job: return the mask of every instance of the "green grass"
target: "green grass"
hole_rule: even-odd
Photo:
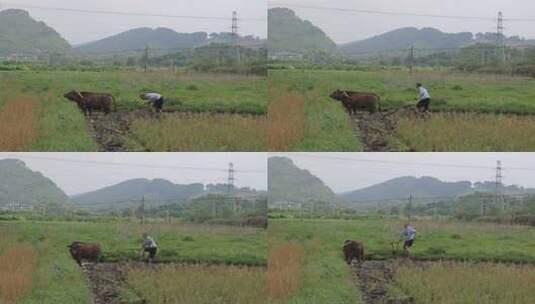
[[[349,268],[344,261],[341,255],[341,245],[343,241],[338,242],[338,240],[347,238],[341,235],[334,229],[338,227],[332,227],[326,222],[278,220],[269,222],[269,230],[270,250],[275,250],[280,246],[286,244],[297,244],[303,246],[305,254],[301,271],[301,287],[295,294],[285,301],[280,302],[293,304],[310,303],[365,303],[360,300],[359,291],[355,288]]]
[[[0,93],[0,109],[7,98],[15,100],[13,96],[35,96],[41,103],[41,110],[37,140],[26,149],[32,151],[75,151],[80,152],[95,151],[99,148],[88,134],[84,116],[74,103],[63,98],[64,93],[72,90],[112,93],[116,99],[119,111],[127,111],[147,107],[146,103],[138,97],[141,92],[157,91],[166,97],[165,109],[184,112],[265,115],[267,111],[267,83],[264,78],[233,75],[221,75],[190,73],[153,72],[147,73],[128,71],[86,72],[76,71],[0,71],[0,89],[5,88],[10,94]],[[201,136],[196,133],[191,136]]]
[[[173,224],[154,223],[143,226],[136,222],[89,223],[81,222],[24,222],[0,222],[0,234],[14,236],[13,243],[30,243],[39,251],[33,291],[20,303],[89,303],[89,292],[86,287],[83,275],[75,262],[69,255],[67,245],[74,241],[98,242],[102,248],[104,261],[138,260],[141,246],[141,234],[148,230],[158,243],[160,248],[156,261],[219,264],[266,265],[267,253],[266,234],[264,230],[249,228],[198,225],[177,223]]]
[[[298,145],[297,150],[320,151],[357,151],[361,149],[352,133],[352,126],[341,103],[329,99],[330,93],[337,89],[375,92],[381,96],[382,109],[395,108],[410,104],[416,104],[417,91],[415,87],[416,82],[422,82],[429,90],[432,97],[432,110],[463,111],[491,113],[535,114],[535,80],[502,76],[463,74],[458,74],[446,71],[437,71],[427,70],[417,71],[412,75],[403,70],[365,71],[303,70],[271,70],[270,75],[270,89],[276,91],[297,91],[306,96],[307,116],[307,130],[304,141]]]
[[[0,82],[9,81],[10,85],[18,87],[22,93],[39,95],[50,94],[54,99],[58,99],[65,103],[69,103],[62,95],[71,90],[101,92],[111,93],[115,97],[119,110],[128,110],[135,109],[145,106],[138,96],[143,92],[155,91],[164,95],[168,101],[166,105],[168,109],[191,111],[205,111],[252,114],[265,114],[267,110],[267,85],[263,78],[228,75],[195,74],[163,72],[152,72],[146,73],[131,71],[84,72],[76,71],[16,71],[14,72],[0,72]]]
[[[315,151],[319,152],[334,151],[340,152],[353,151],[360,151],[362,148],[358,140],[353,134],[351,121],[347,114],[340,106],[324,97],[323,80],[314,78],[311,74],[316,72],[302,71],[290,72],[270,71],[269,78],[269,82],[270,90],[274,92],[270,98],[272,101],[277,100],[280,96],[289,92],[296,92],[305,96],[305,110],[306,120],[303,141],[297,143],[290,149],[293,151]]]
[[[404,222],[400,220],[388,220],[377,218],[347,221],[343,220],[271,220],[269,230],[270,248],[286,243],[303,244],[306,256],[302,271],[302,287],[296,295],[290,299],[287,303],[319,303],[314,299],[333,299],[332,303],[358,303],[358,292],[350,278],[350,271],[344,261],[341,248],[344,240],[351,239],[363,241],[367,259],[386,259],[392,257],[391,242],[398,239]],[[417,220],[413,223],[418,232],[418,236],[410,255],[416,259],[429,260],[447,259],[462,261],[528,263],[535,263],[535,228],[486,224],[476,224],[429,220]]]

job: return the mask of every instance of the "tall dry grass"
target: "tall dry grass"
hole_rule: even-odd
[[[268,108],[268,135],[269,149],[272,151],[288,151],[303,140],[306,125],[305,108],[305,99],[303,95],[296,93],[288,93],[271,102]]]
[[[40,104],[34,97],[20,97],[6,103],[0,112],[0,150],[12,152],[26,150],[24,149],[37,138],[37,127]]]
[[[414,298],[416,303],[453,304],[467,304],[478,303],[499,304],[503,303],[530,304],[534,303],[535,295],[535,267],[526,265],[484,264],[456,263],[451,262],[440,262],[427,267],[420,267],[410,264],[398,265],[394,278],[395,286],[401,289],[406,294]]]
[[[417,151],[434,152],[446,152],[453,151],[457,152],[472,151],[490,152],[503,151],[535,151],[535,137],[529,135],[535,133],[535,118],[529,117],[507,115],[477,114],[472,113],[458,114],[433,114],[429,119],[402,119],[399,124],[396,135],[410,148]]]
[[[165,116],[160,119],[137,119],[132,126],[132,130],[136,138],[142,146],[152,151],[171,151],[175,152],[186,151],[263,151],[267,150],[266,132],[267,128],[267,118],[262,116],[250,116],[219,114],[182,114]]]
[[[302,281],[301,273],[302,269],[302,262],[304,254],[304,248],[302,245],[290,244],[289,245],[285,245],[271,252],[268,259],[268,285],[270,298],[276,301],[283,301],[288,298],[301,287]]]
[[[29,245],[25,245],[21,244],[8,249],[4,254],[0,256],[0,303],[10,304],[15,303],[22,297],[30,291],[32,287],[33,276],[36,265],[37,253],[35,249]]]
[[[216,304],[243,304],[268,303],[268,298],[266,290],[266,272],[264,268],[257,268],[230,266],[211,266],[201,265],[187,266],[157,266],[149,268],[130,267],[127,271],[127,282],[129,286],[137,296],[151,303],[163,303]]]

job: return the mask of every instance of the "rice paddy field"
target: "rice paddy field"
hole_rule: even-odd
[[[466,223],[442,220],[416,219],[413,224],[419,233],[409,258],[402,258],[399,237],[404,221],[397,219],[371,217],[358,220],[326,220],[283,219],[271,220],[269,228],[269,274],[270,294],[275,303],[380,303],[377,298],[371,298],[369,289],[378,284],[384,285],[385,295],[397,298],[410,299],[416,303],[473,303],[473,298],[486,299],[482,303],[529,303],[534,293],[528,282],[532,282],[535,271],[535,231],[532,227]],[[366,261],[363,265],[348,266],[343,258],[342,245],[347,238],[364,242]],[[382,276],[386,273],[383,279],[378,279],[370,284],[371,279]],[[507,288],[514,285],[516,289]]]
[[[431,110],[438,113],[434,119],[422,120],[409,117],[400,119],[399,128],[392,132],[384,130],[382,137],[394,137],[390,142],[402,142],[390,148],[394,151],[486,151],[490,149],[494,151],[535,151],[535,145],[524,136],[515,134],[520,130],[533,128],[535,109],[535,79],[495,75],[466,74],[445,70],[420,69],[411,74],[405,70],[338,71],[332,70],[272,70],[269,75],[270,91],[270,99],[273,104],[288,99],[303,99],[305,117],[298,122],[294,128],[304,125],[304,136],[293,138],[284,151],[361,151],[365,149],[366,143],[362,136],[370,131],[363,129],[354,118],[349,117],[340,102],[329,99],[329,94],[337,89],[374,92],[381,96],[381,107],[383,111],[392,111],[416,104],[417,92],[414,84],[422,82],[432,96]],[[460,143],[449,145],[437,130],[443,130],[445,117],[456,122],[446,126],[445,133]]]
[[[104,72],[72,71],[6,71],[0,72],[0,116],[1,120],[0,151],[73,151],[80,152],[106,150],[106,145],[98,141],[103,130],[126,137],[123,149],[132,149],[126,143],[141,138],[147,145],[134,150],[159,151],[198,151],[241,150],[266,151],[266,143],[256,141],[248,142],[252,135],[246,134],[240,139],[240,128],[250,129],[266,138],[265,116],[267,112],[267,82],[263,77],[217,74],[202,74],[185,71],[176,72],[156,71],[146,73],[134,71],[108,71]],[[100,116],[86,120],[76,104],[65,99],[63,95],[72,90],[109,93],[116,97],[118,112],[106,121],[106,117]],[[137,96],[144,92],[158,92],[165,96],[166,102],[164,109],[174,119],[167,119],[163,122],[153,115],[147,115],[130,120],[124,115],[133,111],[150,111],[150,107]],[[220,132],[233,133],[241,142],[218,141]],[[134,123],[140,125],[149,124],[153,127],[146,131],[129,132],[130,125]],[[145,140],[146,136],[155,137],[156,132],[159,137],[171,137],[166,144]],[[199,146],[183,145],[175,141],[183,139],[189,142],[198,142]],[[124,120],[126,126],[116,127],[112,121]],[[173,133],[182,132],[181,138],[173,139]],[[184,119],[180,113],[189,113],[189,119]],[[206,117],[216,113],[217,119]],[[180,130],[186,125],[193,125],[188,129]]]
[[[206,294],[221,301],[215,302],[202,297],[190,303],[266,303],[265,288],[260,290],[257,286],[265,286],[267,257],[266,231],[262,229],[239,227],[199,225],[183,223],[151,223],[143,225],[132,222],[105,222],[101,223],[79,222],[0,222],[0,271],[0,303],[93,303],[93,290],[95,282],[104,280],[107,275],[121,274],[119,289],[114,291],[121,303],[138,303],[140,299],[148,299],[150,303],[169,303],[170,299],[192,299],[197,294]],[[78,266],[71,257],[67,247],[72,241],[95,242],[101,244],[103,257],[100,265],[108,266],[101,272]],[[140,257],[141,237],[142,232],[149,232],[159,244],[159,250],[153,266],[143,263]],[[180,281],[184,290],[171,286],[169,279]],[[245,286],[251,287],[236,295],[228,290],[240,290]],[[256,302],[246,300],[265,294]],[[108,280],[102,286],[108,286],[116,280]],[[222,275],[227,272],[233,274],[229,277]]]

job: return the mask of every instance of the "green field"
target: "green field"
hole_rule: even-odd
[[[27,276],[29,288],[22,294],[16,303],[89,303],[90,293],[81,270],[71,257],[66,246],[73,241],[97,242],[101,245],[103,253],[103,261],[108,262],[129,261],[127,260],[139,261],[141,234],[147,230],[158,243],[160,249],[155,261],[176,263],[233,264],[259,266],[266,266],[267,252],[266,232],[260,229],[237,227],[198,225],[179,223],[168,224],[160,223],[150,223],[143,225],[133,221],[127,222],[86,223],[82,222],[0,222],[0,232],[2,236],[0,243],[0,260],[12,250],[35,252],[35,268]],[[17,261],[18,253],[9,262],[14,265],[29,264],[31,261]],[[2,296],[2,284],[0,280],[0,296]],[[18,290],[12,286],[11,290]]]
[[[399,108],[406,105],[416,104],[417,91],[414,84],[421,82],[428,88],[432,97],[432,111],[465,111],[482,113],[535,114],[535,79],[530,79],[504,76],[457,73],[445,70],[418,70],[412,75],[406,70],[392,70],[351,71],[317,70],[270,70],[270,89],[279,93],[297,92],[305,96],[306,104],[306,128],[305,137],[302,141],[296,142],[290,150],[301,151],[358,151],[362,149],[359,139],[352,134],[352,124],[340,102],[333,101],[329,97],[330,93],[337,89],[374,92],[380,95],[382,110]],[[471,141],[470,135],[458,134],[459,137]],[[273,101],[278,96],[270,96]]]
[[[4,91],[0,95],[0,115],[6,103],[15,103],[29,99],[36,100],[37,115],[34,119],[38,127],[35,127],[36,139],[19,147],[14,147],[0,141],[0,150],[63,151],[96,151],[98,147],[89,135],[84,118],[75,103],[66,100],[62,95],[71,90],[112,93],[116,100],[119,113],[148,107],[138,96],[142,92],[156,91],[164,95],[166,99],[165,110],[193,113],[224,113],[231,121],[235,114],[265,115],[267,111],[267,83],[263,77],[216,74],[206,74],[183,71],[175,73],[164,71],[155,71],[146,73],[134,71],[116,71],[100,72],[84,71],[0,71],[0,87]],[[202,139],[203,134],[190,133],[193,138]]]
[[[404,222],[402,220],[373,218],[354,220],[306,220],[290,219],[270,221],[269,231],[270,253],[281,247],[290,244],[303,247],[305,254],[302,262],[299,288],[280,303],[325,303],[321,300],[330,299],[332,303],[362,303],[360,293],[352,280],[350,268],[345,264],[341,250],[343,242],[347,239],[361,240],[365,245],[367,259],[380,260],[393,258],[392,242],[397,241]],[[535,264],[535,229],[529,227],[463,223],[446,221],[421,219],[412,222],[419,233],[416,242],[410,254],[414,259],[431,261],[442,260],[485,262],[525,263]]]

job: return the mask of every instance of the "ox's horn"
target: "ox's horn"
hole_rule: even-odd
[[[82,101],[84,99],[83,95],[78,91],[76,91],[77,94],[80,98]]]

